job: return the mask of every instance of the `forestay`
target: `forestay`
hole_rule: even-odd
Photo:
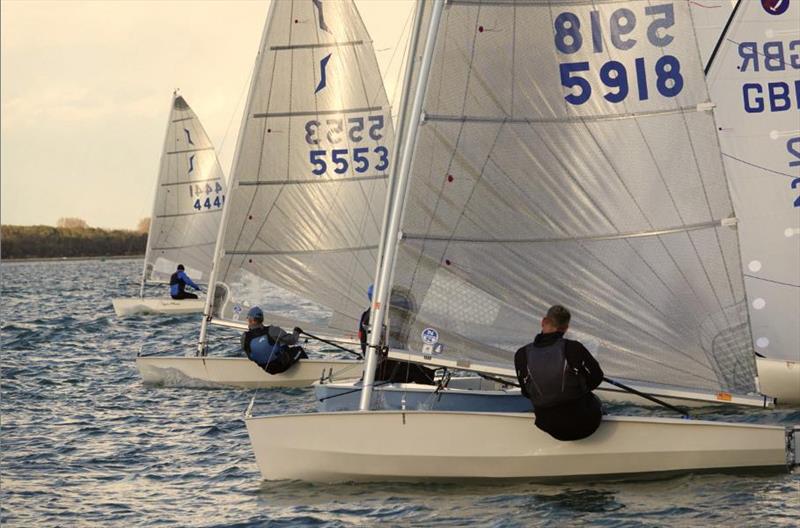
[[[301,0],[272,2],[247,106],[232,178],[229,209],[221,238],[213,313],[216,318],[241,321],[248,306],[268,301],[259,285],[264,281],[319,304],[334,314],[326,324],[335,330],[352,333],[357,327],[359,317],[367,303],[366,289],[374,276],[393,135],[390,109],[369,35],[352,1]]]
[[[196,115],[182,96],[175,93],[173,99],[157,183],[146,253],[143,281],[167,282],[179,263],[183,263],[189,276],[196,281],[207,281],[211,269],[217,232],[220,224],[222,208],[225,202],[225,182],[213,145]]]
[[[742,2],[709,72],[708,82],[717,110],[720,142],[739,224],[742,258],[755,349],[770,358],[800,361],[800,210],[800,24],[800,2]]]
[[[418,137],[393,287],[406,290],[410,309],[409,349],[476,361],[511,362],[514,350],[531,340],[548,305],[565,304],[573,313],[572,333],[595,353],[609,376],[711,390],[752,391],[754,370],[735,222],[688,2],[610,1],[454,0],[448,3],[440,28]]]

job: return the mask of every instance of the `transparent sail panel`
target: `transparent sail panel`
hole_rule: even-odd
[[[178,264],[184,264],[187,274],[195,281],[207,281],[211,269],[217,232],[220,224],[222,208],[226,200],[225,181],[213,146],[198,118],[182,96],[176,95],[173,101],[160,169],[146,255],[145,281],[168,281]]]
[[[394,287],[407,292],[409,311],[408,348],[475,360],[510,363],[516,350],[533,339],[548,306],[562,303],[573,312],[571,334],[595,353],[609,376],[713,390],[752,391],[754,372],[738,243],[733,214],[688,2],[575,2],[454,0],[448,4],[440,29],[416,150]]]
[[[231,186],[230,215],[225,228],[215,314],[223,319],[239,319],[248,306],[268,301],[254,288],[236,288],[251,275],[330,310],[329,326],[351,334],[368,302],[365,291],[374,278],[389,165],[394,156],[391,113],[370,38],[352,1],[273,1],[263,46],[259,56]]]
[[[800,217],[800,61],[800,2],[742,2],[709,72],[708,80],[712,98],[715,103],[720,142],[739,225],[742,259],[755,350],[770,358],[800,361]]]

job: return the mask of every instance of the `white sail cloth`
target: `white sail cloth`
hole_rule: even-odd
[[[800,361],[800,221],[800,2],[743,2],[721,45],[707,76],[712,97],[716,105],[721,146],[739,225],[742,259],[755,350],[769,358]]]
[[[186,271],[194,281],[208,280],[212,263],[215,243],[225,201],[225,182],[213,145],[196,115],[182,96],[174,94],[156,188],[145,260],[144,281],[166,282],[179,264],[184,264]]]
[[[393,287],[407,291],[409,348],[470,359],[510,362],[514,350],[532,339],[548,305],[564,304],[573,312],[573,334],[596,352],[607,374],[638,380],[712,390],[752,391],[755,367],[751,350],[736,228],[688,2],[604,2],[521,0],[454,0],[448,4],[439,32],[416,149]]]
[[[273,1],[255,71],[232,176],[228,218],[225,224],[218,267],[213,312],[219,318],[234,320],[243,318],[248,306],[269,301],[276,289],[259,287],[261,279],[332,311],[329,327],[351,333],[357,328],[359,316],[367,303],[366,290],[374,275],[393,138],[390,107],[369,36],[352,1]]]

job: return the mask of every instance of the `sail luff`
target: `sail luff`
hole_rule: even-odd
[[[144,292],[147,279],[147,275],[148,263],[150,259],[152,238],[154,229],[157,200],[157,195],[159,191],[161,183],[161,168],[167,152],[167,143],[174,112],[174,102],[177,95],[177,90],[173,95],[170,101],[167,124],[165,128],[164,139],[162,143],[162,151],[158,167],[158,174],[155,180],[153,196],[146,248],[143,264],[140,287],[139,297],[144,299]]]
[[[400,234],[400,224],[404,210],[417,135],[422,116],[422,109],[427,89],[428,79],[432,65],[438,29],[444,7],[444,0],[433,0],[424,51],[422,57],[412,105],[408,117],[408,125],[401,143],[400,161],[395,163],[392,168],[392,180],[396,182],[395,194],[390,199],[389,220],[385,230],[384,254],[376,279],[371,318],[373,328],[381,329],[387,317],[397,253]],[[372,390],[377,364],[377,352],[382,336],[382,331],[372,331],[369,336],[359,408],[362,411],[369,411]],[[412,38],[412,48],[409,53],[409,62],[413,62],[416,50],[417,38]],[[414,70],[409,68],[408,73]]]
[[[207,338],[208,324],[212,320],[218,273],[221,258],[224,253],[224,239],[231,208],[229,205],[223,208],[221,221],[218,229],[208,287],[206,302],[204,307],[197,347],[196,355],[203,356],[207,354]],[[243,131],[247,121],[248,111],[261,64],[261,58],[267,38],[267,33],[271,24],[274,10],[274,1],[270,5],[258,50],[255,59],[246,101],[244,106],[232,164],[228,182],[229,195],[232,195],[238,183],[236,176],[239,157],[242,149]]]

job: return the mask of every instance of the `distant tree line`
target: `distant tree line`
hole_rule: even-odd
[[[94,257],[140,255],[146,251],[147,232],[124,230],[109,230],[88,227],[82,219],[59,219],[59,227],[43,226],[24,226],[4,225],[0,226],[0,259],[22,258]]]

